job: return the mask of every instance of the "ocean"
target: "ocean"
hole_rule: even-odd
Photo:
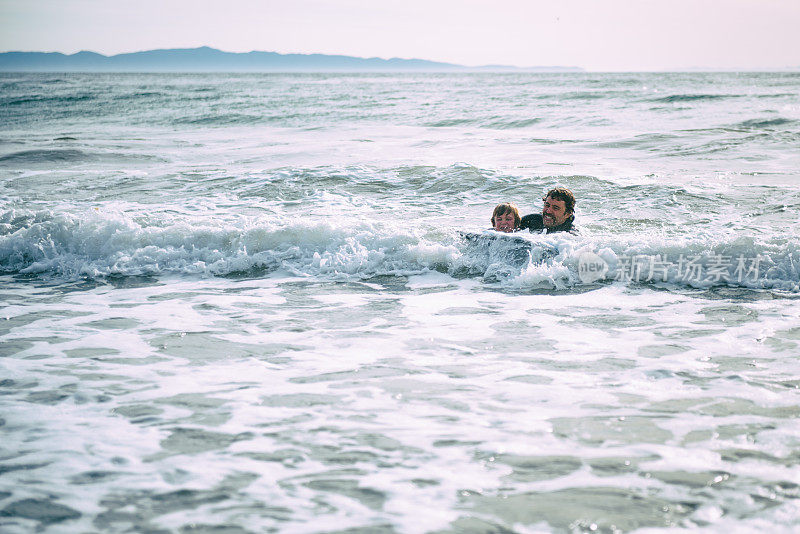
[[[7,532],[347,533],[778,532],[800,531],[800,73],[497,74],[419,74],[1,74],[0,90],[0,530]],[[514,201],[524,214],[541,212],[543,194],[557,185],[574,191],[579,236],[561,233],[506,239],[487,231],[495,204]]]

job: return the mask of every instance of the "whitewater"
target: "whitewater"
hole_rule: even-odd
[[[0,85],[0,529],[4,532],[344,532],[353,533],[711,532],[794,531],[800,526],[800,79],[797,73],[483,74],[1,74]],[[579,234],[498,236],[487,230],[494,205],[511,200],[524,214],[541,212],[542,196],[555,185],[574,191]]]

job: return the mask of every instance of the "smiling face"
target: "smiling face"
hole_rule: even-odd
[[[514,214],[510,212],[505,213],[500,215],[495,216],[493,226],[496,231],[509,233],[514,231],[516,224]]]
[[[573,213],[566,211],[565,202],[564,200],[557,200],[549,196],[544,199],[544,203],[542,213],[542,219],[544,227],[549,228],[558,226],[564,223]]]
[[[504,203],[497,206],[494,210],[491,220],[492,226],[494,230],[507,233],[513,232],[518,229],[521,220],[518,209],[512,204],[508,203]]]

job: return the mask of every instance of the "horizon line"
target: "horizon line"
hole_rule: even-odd
[[[191,47],[156,48],[108,54],[91,50],[85,49],[70,53],[56,50],[0,50],[0,54],[15,53],[29,53],[60,54],[68,57],[83,53],[95,54],[107,58],[118,56],[150,52],[165,51],[199,50],[206,49],[227,54],[245,55],[252,53],[266,53],[284,56],[321,56],[351,58],[363,60],[372,60],[376,59],[384,61],[398,60],[403,61],[421,61],[470,69],[481,69],[485,71],[492,68],[505,69],[516,69],[520,70],[549,68],[562,69],[579,69],[585,73],[671,73],[708,72],[733,73],[737,72],[758,73],[800,72],[800,65],[764,68],[765,67],[722,67],[698,66],[671,68],[623,69],[600,69],[596,70],[574,65],[547,65],[525,66],[498,63],[479,65],[468,65],[439,60],[410,57],[357,56],[339,53],[311,52],[280,52],[268,50],[252,50],[245,52],[235,52],[224,50],[207,45]],[[302,72],[327,72],[316,70],[310,70]],[[362,72],[357,70],[335,72]],[[92,73],[92,71],[72,71]],[[206,71],[210,72],[229,72],[227,71]],[[119,71],[105,71],[109,73]],[[298,71],[285,71],[289,73]],[[183,71],[173,71],[178,73]]]
[[[415,57],[404,57],[358,56],[340,53],[310,52],[279,52],[272,50],[250,50],[246,52],[234,52],[206,45],[191,47],[155,48],[109,54],[86,49],[71,53],[59,51],[23,50],[8,50],[0,51],[0,54],[5,53],[56,53],[71,56],[85,52],[96,54],[109,58],[115,56],[148,52],[159,51],[194,50],[207,49],[229,54],[270,53],[281,55],[311,56],[315,55],[352,58],[366,60],[377,59],[385,61],[397,60],[408,61],[423,61],[469,68],[500,67],[520,69],[537,68],[545,67],[550,68],[574,68],[583,69],[583,67],[576,66],[556,65],[525,66],[493,64],[485,65],[467,65],[441,60],[428,59]]]

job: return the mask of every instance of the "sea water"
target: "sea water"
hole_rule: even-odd
[[[2,74],[0,81],[0,528],[4,532],[348,532],[352,533],[655,532],[681,528],[708,532],[797,531],[800,525],[800,74],[694,74],[158,74]],[[465,240],[461,231],[485,232],[494,205],[512,200],[524,214],[540,212],[542,194],[555,185],[573,190],[580,234],[527,235],[528,244],[502,239]]]

